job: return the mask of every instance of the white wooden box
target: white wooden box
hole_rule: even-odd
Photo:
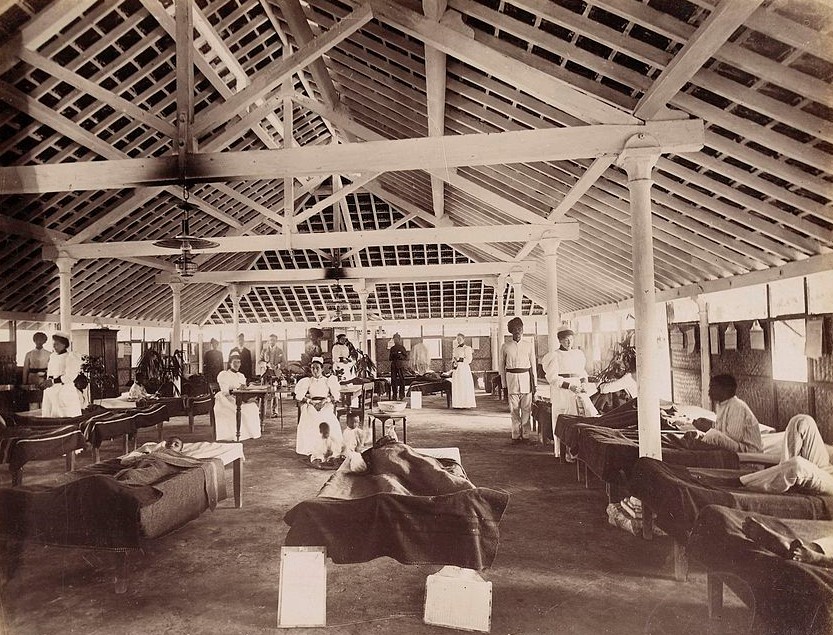
[[[424,622],[428,624],[472,631],[489,632],[491,623],[492,583],[484,580],[476,571],[452,566],[446,566],[438,572],[427,577]]]

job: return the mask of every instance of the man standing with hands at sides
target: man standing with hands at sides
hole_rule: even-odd
[[[214,389],[218,389],[218,374],[224,370],[224,361],[222,353],[219,349],[219,341],[215,338],[211,338],[210,343],[210,349],[204,353],[203,362],[203,373],[210,386]]]
[[[508,322],[507,326],[513,340],[502,345],[499,357],[499,368],[502,384],[507,390],[510,409],[512,443],[516,444],[537,442],[531,436],[531,428],[530,423],[532,402],[536,383],[535,376],[536,362],[532,343],[522,340],[523,332],[523,322],[519,317],[515,317]]]
[[[393,399],[403,400],[405,396],[405,370],[408,360],[408,352],[401,342],[401,337],[399,333],[395,333],[393,336],[394,345],[389,349],[389,357],[391,368],[391,392]]]
[[[237,352],[240,357],[241,365],[239,371],[246,377],[247,383],[251,381],[254,376],[254,368],[252,352],[245,345],[245,335],[241,332],[238,336],[238,345],[230,351],[230,360],[231,358],[231,354]]]
[[[260,359],[267,363],[269,369],[271,369],[274,375],[280,377],[284,359],[283,351],[278,344],[278,338],[276,334],[269,335],[269,344],[263,347]]]

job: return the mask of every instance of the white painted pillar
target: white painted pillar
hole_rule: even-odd
[[[597,361],[601,361],[602,354],[601,347],[601,315],[599,314],[591,316],[591,364],[595,369],[597,366]]]
[[[203,368],[204,344],[204,336],[201,327],[198,334],[198,373],[202,374],[204,369]]]
[[[558,293],[557,258],[557,252],[561,241],[554,238],[544,238],[539,243],[545,254],[545,262],[547,297],[548,350],[550,352],[557,350],[560,345],[557,338],[557,332],[561,323],[559,310]]]
[[[659,400],[659,367],[657,353],[657,338],[658,328],[655,294],[651,207],[652,170],[659,156],[658,147],[627,147],[616,162],[627,171],[630,197],[633,273],[633,284],[638,386],[638,413],[639,455],[658,459],[662,458],[661,446]],[[642,145],[647,141],[641,133],[630,140]]]
[[[499,353],[501,340],[500,339],[499,327],[493,324],[490,327],[490,334],[492,358],[492,370],[497,370],[499,362]]]
[[[229,287],[229,295],[232,301],[233,307],[233,327],[232,342],[237,342],[237,337],[239,333],[239,312],[240,290],[237,284],[231,284]]]
[[[262,348],[262,327],[259,323],[255,332],[255,351],[253,351],[255,358],[255,366],[257,363],[260,359]]]
[[[59,300],[60,330],[69,334],[72,326],[71,317],[72,304],[71,299],[71,282],[72,268],[76,260],[66,256],[58,256],[55,261],[59,271]]]
[[[169,283],[173,296],[172,326],[171,343],[171,353],[178,350],[182,351],[181,300],[182,282],[173,282]]]
[[[367,302],[369,295],[373,290],[373,285],[367,285],[363,280],[352,285],[359,298],[360,303],[361,321],[361,350],[367,353],[369,351],[368,338]]]
[[[492,369],[497,370],[500,364],[499,358],[500,354],[500,348],[503,343],[503,337],[506,332],[506,319],[505,310],[503,306],[503,292],[506,287],[506,274],[501,273],[497,278],[497,282],[495,285],[495,297],[497,301],[497,335],[492,343]]]
[[[522,317],[523,282],[523,277],[524,273],[519,271],[510,271],[510,277],[513,289],[514,316],[518,317]]]
[[[698,309],[700,344],[701,380],[701,406],[706,409],[710,410],[712,406],[711,401],[708,395],[708,389],[711,375],[710,344],[708,316],[708,304],[703,296],[699,295],[695,297]]]

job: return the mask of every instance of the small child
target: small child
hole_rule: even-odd
[[[335,469],[339,467],[343,461],[342,449],[337,442],[330,437],[330,425],[324,421],[319,424],[319,430],[321,437],[314,452],[310,456],[310,461],[315,468],[322,469]]]
[[[358,426],[359,422],[359,415],[355,413],[348,414],[346,422],[348,428],[343,433],[344,452],[346,456],[351,451],[357,452],[361,451],[365,444],[365,434],[363,429]]]

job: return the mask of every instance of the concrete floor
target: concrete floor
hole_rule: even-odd
[[[695,563],[687,584],[672,580],[670,539],[661,538],[648,542],[607,525],[605,491],[598,481],[586,488],[575,480],[575,466],[556,463],[549,448],[512,446],[509,441],[509,419],[505,404],[479,393],[477,411],[449,411],[442,396],[425,396],[422,410],[408,411],[408,442],[415,447],[459,446],[469,478],[477,485],[506,490],[512,495],[501,528],[501,544],[494,565],[482,575],[493,584],[492,633],[659,634],[744,633],[750,614],[729,591],[723,617],[710,623],[707,617],[705,576]],[[0,634],[223,633],[233,634],[280,632],[276,627],[280,550],[287,528],[281,518],[296,503],[315,495],[330,473],[310,469],[294,453],[295,407],[285,400],[283,430],[278,419],[267,420],[262,439],[245,442],[244,507],[236,510],[230,498],[179,530],[154,541],[132,558],[127,593],[115,595],[113,581],[114,564],[110,555],[83,550],[28,546],[17,574],[0,589]],[[439,570],[438,566],[404,566],[387,557],[354,566],[327,564],[327,629],[335,633],[408,635],[418,633],[449,633],[448,629],[425,625],[422,620],[426,576]],[[195,434],[189,436],[185,418],[177,418],[165,425],[165,435],[179,434],[187,441],[209,439],[207,416],[199,418]],[[51,471],[61,471],[63,460],[33,464],[26,471],[26,484],[49,483]],[[111,442],[102,447],[103,458],[119,455],[119,443]],[[155,440],[155,431],[144,430],[139,442]],[[7,472],[0,475],[0,485],[10,484]],[[79,457],[81,465],[91,461],[87,452]],[[321,629],[290,629],[300,634]]]

